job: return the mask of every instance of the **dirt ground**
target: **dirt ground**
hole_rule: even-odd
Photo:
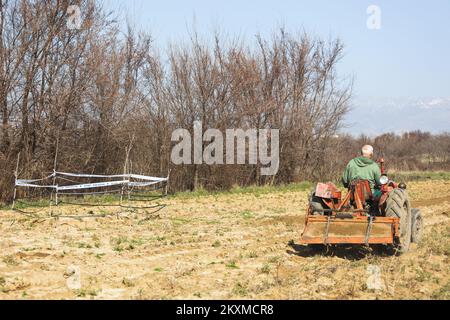
[[[287,191],[264,194],[224,194],[196,197],[178,197],[165,199],[168,206],[153,219],[143,220],[143,215],[123,212],[115,216],[78,220],[67,218],[41,220],[26,217],[10,211],[0,211],[0,299],[325,299],[450,299],[450,180],[411,182],[408,187],[413,203],[421,209],[425,219],[425,234],[421,244],[413,246],[410,252],[399,257],[378,254],[365,247],[343,247],[317,253],[297,243],[303,228],[307,191]],[[64,212],[73,213],[77,209],[64,206]],[[381,280],[372,287],[373,279]]]

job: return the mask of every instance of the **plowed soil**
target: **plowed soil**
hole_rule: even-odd
[[[146,219],[140,212],[119,212],[115,215],[97,218],[74,219],[70,218],[42,219],[31,218],[8,210],[0,211],[0,299],[252,299],[450,299],[450,180],[412,182],[407,187],[414,205],[422,210],[425,221],[424,238],[420,244],[412,246],[410,252],[400,256],[392,256],[361,246],[329,248],[318,252],[298,244],[304,221],[307,191],[283,191],[266,194],[224,194],[195,197],[170,197],[164,201],[169,207]],[[77,214],[80,208],[66,206],[57,209],[69,214]],[[95,208],[104,212],[108,212],[106,208]]]

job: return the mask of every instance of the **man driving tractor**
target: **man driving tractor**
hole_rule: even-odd
[[[305,226],[301,236],[301,243],[309,245],[322,245],[345,244],[386,245],[393,252],[403,253],[407,251],[411,242],[419,243],[422,233],[423,220],[419,210],[411,207],[405,183],[397,183],[390,179],[384,169],[384,159],[380,159],[380,167],[373,159],[373,146],[365,145],[362,149],[362,156],[353,159],[348,163],[342,178],[342,182],[347,189],[347,193],[342,193],[332,182],[324,183],[318,182],[315,188],[310,195],[308,205],[306,209]]]
[[[368,180],[369,182],[370,188],[375,199],[381,197],[381,192],[379,188],[380,184],[381,171],[377,163],[372,160],[374,151],[372,146],[366,145],[362,147],[361,152],[362,156],[352,159],[348,164],[344,172],[342,179],[343,184],[347,189],[351,182],[355,180]]]

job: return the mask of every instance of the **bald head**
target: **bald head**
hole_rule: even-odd
[[[361,152],[363,157],[370,158],[370,160],[373,156],[373,153],[374,151],[372,146],[370,145],[365,145],[364,147],[363,145]]]

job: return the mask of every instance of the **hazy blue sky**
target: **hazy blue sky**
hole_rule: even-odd
[[[330,37],[340,37],[346,45],[345,57],[339,68],[341,75],[353,75],[355,79],[355,97],[450,97],[450,1],[446,0],[420,1],[364,0],[331,1],[319,0],[301,1],[290,0],[270,1],[266,0],[252,1],[237,0],[219,1],[205,0],[183,1],[168,0],[160,1],[138,0],[104,0],[105,7],[112,10],[118,10],[138,27],[151,32],[157,45],[165,47],[169,41],[177,41],[187,36],[187,28],[195,20],[196,27],[199,32],[206,35],[218,27],[229,35],[238,35],[252,42],[255,34],[269,35],[271,31],[283,24],[290,33],[304,29],[308,32],[326,39]],[[381,30],[369,30],[365,24],[369,16],[366,11],[369,5],[378,5],[381,10]]]

